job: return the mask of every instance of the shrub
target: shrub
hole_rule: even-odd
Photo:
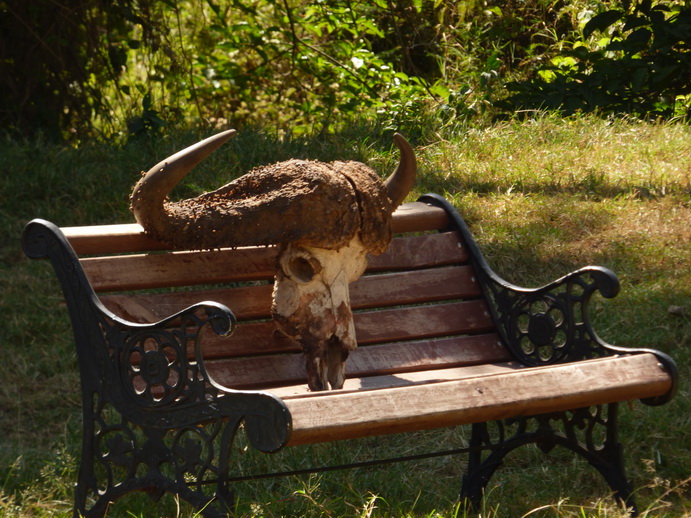
[[[580,37],[540,68],[532,80],[509,83],[508,88],[514,93],[501,105],[507,109],[557,109],[567,114],[596,111],[607,114],[631,114],[641,117],[688,117],[691,111],[691,5],[674,2],[660,2],[653,4],[652,0],[643,0],[636,3],[624,0],[617,7],[600,12],[585,23]]]

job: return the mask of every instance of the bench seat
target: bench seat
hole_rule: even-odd
[[[653,397],[671,390],[671,379],[653,354],[605,358],[563,365],[528,368],[514,362],[473,366],[397,375],[350,379],[346,381],[343,394],[306,394],[297,387],[285,387],[271,392],[282,398],[293,416],[293,428],[289,445],[321,442],[452,426],[548,413],[627,400]]]

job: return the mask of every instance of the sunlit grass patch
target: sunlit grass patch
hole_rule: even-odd
[[[690,274],[687,267],[691,259],[691,248],[683,245],[691,243],[691,205],[680,197],[667,197],[651,200],[625,199],[619,198],[598,200],[567,194],[516,194],[476,195],[457,196],[456,200],[472,222],[476,238],[485,245],[499,269],[512,267],[511,262],[517,263],[524,262],[529,269],[531,262],[540,261],[564,268],[587,264],[600,264],[615,269],[623,268],[633,277],[631,282],[638,282],[645,277],[666,277],[660,282],[670,282],[683,286],[685,277]],[[507,276],[513,275],[511,271],[507,271]]]
[[[547,115],[525,123],[509,122],[483,128],[469,128],[450,139],[442,139],[424,148],[421,158],[421,189],[428,183],[435,191],[493,193],[566,192],[583,196],[612,197],[621,195],[645,198],[675,194],[691,195],[691,130],[685,125],[660,125],[576,117],[565,120]]]

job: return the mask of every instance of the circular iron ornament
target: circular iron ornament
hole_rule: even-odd
[[[127,378],[131,394],[139,400],[144,400],[145,404],[162,405],[176,399],[184,388],[187,378],[185,353],[180,344],[171,333],[164,331],[148,331],[134,336],[124,345],[122,370],[123,376]]]
[[[565,301],[558,297],[548,295],[535,299],[518,299],[512,310],[508,328],[511,345],[526,363],[532,365],[540,365],[557,363],[565,360],[568,353],[564,347],[572,333],[572,327],[565,315],[569,314]]]
[[[167,357],[160,351],[147,351],[139,367],[141,376],[148,385],[159,385],[165,383],[169,377],[170,369]]]
[[[527,332],[527,335],[532,342],[539,346],[548,345],[553,342],[557,327],[556,323],[550,315],[542,313],[529,315],[529,320]]]

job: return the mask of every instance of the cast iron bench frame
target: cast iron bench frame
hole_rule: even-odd
[[[535,442],[546,453],[558,444],[582,456],[603,475],[619,500],[636,511],[617,436],[617,403],[638,398],[649,406],[667,403],[676,391],[677,373],[673,359],[653,349],[629,349],[606,344],[592,329],[587,305],[595,292],[609,299],[619,293],[619,280],[609,269],[593,266],[580,269],[538,289],[524,289],[507,282],[490,269],[459,213],[443,198],[432,193],[399,208],[394,215],[394,230],[398,236],[384,255],[371,258],[367,274],[351,286],[359,347],[350,357],[344,390],[313,394],[306,390],[299,351],[267,326],[275,254],[273,247],[253,247],[231,250],[173,252],[144,234],[138,224],[60,228],[42,219],[26,225],[21,242],[27,257],[50,259],[61,284],[72,323],[81,378],[83,413],[82,453],[74,507],[75,516],[103,516],[111,502],[132,491],[143,490],[155,496],[173,492],[209,516],[223,516],[234,508],[229,457],[240,424],[254,448],[271,453],[287,446],[471,424],[468,465],[462,481],[461,498],[477,506],[490,478],[507,454],[519,446]],[[173,292],[165,287],[196,284],[198,288]]]

